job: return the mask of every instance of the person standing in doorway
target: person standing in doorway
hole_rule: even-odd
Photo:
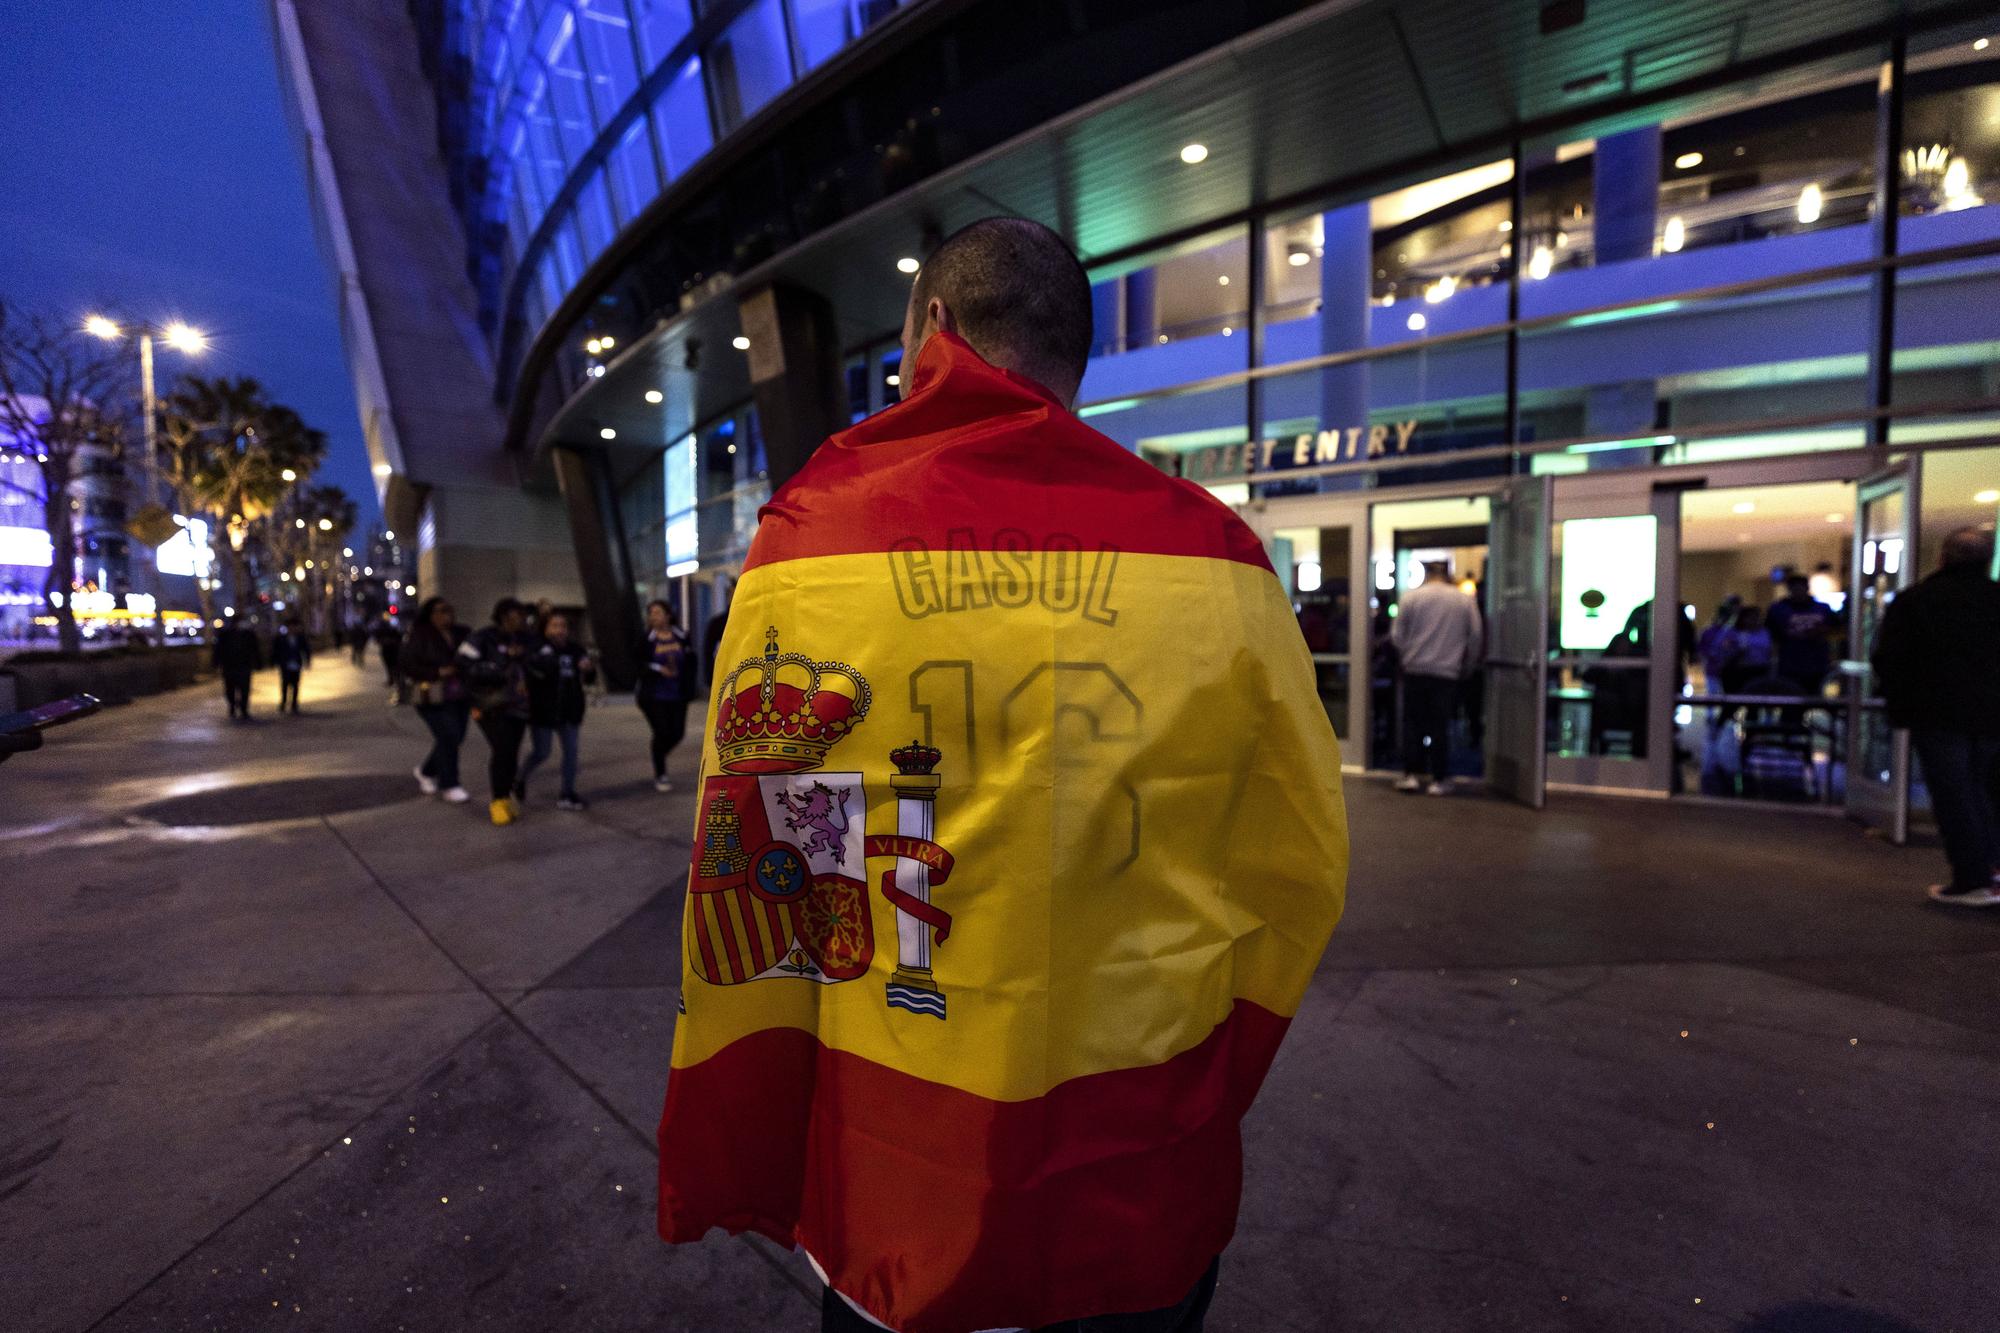
[[[513,789],[516,800],[525,801],[528,780],[537,767],[549,756],[553,744],[559,740],[561,751],[561,786],[557,806],[559,810],[580,812],[587,808],[577,791],[580,728],[589,707],[587,691],[596,674],[595,663],[582,646],[570,637],[567,616],[552,609],[541,614],[542,637],[525,659],[530,703],[531,749]]]
[[[231,613],[225,616],[212,646],[212,662],[222,676],[230,717],[234,720],[250,720],[249,706],[252,673],[262,665],[260,645],[255,632]]]
[[[1795,572],[1786,577],[1787,596],[1770,606],[1764,620],[1775,650],[1777,675],[1798,685],[1810,698],[1820,696],[1832,667],[1832,640],[1840,625],[1838,614],[1812,595],[1809,577]]]
[[[281,689],[279,712],[299,713],[299,693],[302,671],[310,665],[311,655],[310,645],[299,618],[293,615],[280,625],[271,646],[271,662],[278,669]]]
[[[440,596],[424,601],[404,650],[401,666],[415,689],[416,711],[433,736],[433,745],[414,775],[422,792],[452,803],[462,803],[470,799],[459,777],[459,754],[468,727],[469,709],[459,652],[467,631],[456,623],[453,607]]]
[[[1448,562],[1427,563],[1425,582],[1401,597],[1391,635],[1403,672],[1403,758],[1405,774],[1397,790],[1441,796],[1449,793],[1450,731],[1462,681],[1478,666],[1483,638],[1482,620],[1474,600],[1454,586]],[[1428,786],[1423,779],[1426,767],[1429,772]]]
[[[366,649],[371,634],[365,621],[358,620],[346,631],[353,664],[358,667],[364,664]]]
[[[1883,616],[1871,660],[1892,724],[1910,730],[1951,870],[1950,881],[1929,887],[1931,900],[1957,907],[2000,907],[2000,810],[1996,810],[1995,789],[2000,782],[2000,587],[1990,576],[1993,536],[1970,527],[1948,535],[1937,571],[1894,596]]]
[[[693,697],[695,663],[692,648],[672,609],[664,601],[654,600],[647,605],[647,630],[639,651],[642,673],[634,694],[651,732],[651,753],[655,790],[665,793],[673,790],[667,767],[668,756],[684,737],[688,702]]]
[[[509,596],[494,605],[492,623],[476,632],[458,650],[467,665],[474,717],[489,745],[490,818],[497,827],[511,824],[520,817],[520,804],[515,792],[522,741],[528,726],[530,713],[525,664],[530,645],[526,627],[527,607]]]

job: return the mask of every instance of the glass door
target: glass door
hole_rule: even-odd
[[[1843,663],[1848,713],[1847,813],[1900,845],[1906,841],[1909,821],[1911,763],[1908,732],[1891,728],[1875,686],[1869,659],[1883,612],[1897,591],[1914,580],[1916,559],[1917,467],[1907,463],[1862,481],[1857,494],[1848,635],[1849,659]]]
[[[1357,503],[1287,502],[1271,503],[1260,513],[1245,513],[1263,538],[1280,581],[1284,585],[1312,659],[1321,702],[1342,745],[1344,763],[1351,767],[1363,762],[1366,748],[1353,738],[1364,736],[1368,676],[1366,602],[1361,533],[1365,533],[1366,508]]]
[[[1491,512],[1485,708],[1485,769],[1488,784],[1496,793],[1538,809],[1544,805],[1547,770],[1544,725],[1545,670],[1548,659],[1548,582],[1552,479],[1545,477],[1517,478],[1493,498]]]

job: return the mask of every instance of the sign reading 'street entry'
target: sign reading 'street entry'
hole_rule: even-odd
[[[1407,454],[1419,422],[1409,421],[1339,428],[1193,450],[1179,454],[1181,476],[1201,482],[1253,479],[1266,474],[1314,466]]]

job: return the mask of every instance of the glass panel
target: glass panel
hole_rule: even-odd
[[[670,55],[675,47],[690,31],[692,19],[686,0],[631,0],[632,11],[637,25],[645,74],[649,73]]]
[[[1553,586],[1555,636],[1551,646],[1548,712],[1548,752],[1563,757],[1599,756],[1635,759],[1646,758],[1649,742],[1648,705],[1656,580],[1657,520],[1652,514],[1566,520],[1555,526],[1552,557],[1559,572]]]
[[[603,125],[634,93],[639,82],[632,31],[623,0],[576,0],[579,18],[579,31],[584,61],[588,68],[590,92],[598,123]]]
[[[1370,527],[1369,590],[1371,712],[1370,765],[1379,768],[1407,767],[1405,748],[1422,742],[1422,732],[1405,727],[1406,709],[1420,702],[1423,685],[1412,691],[1394,645],[1393,632],[1401,598],[1426,581],[1430,570],[1440,567],[1464,595],[1483,605],[1490,545],[1491,501],[1482,496],[1382,503],[1372,507]],[[1453,776],[1477,776],[1484,772],[1484,674],[1482,670],[1459,682],[1451,700],[1447,738],[1447,772]]]
[[[1081,414],[1088,424],[1169,473],[1189,477],[1232,505],[1249,500],[1248,469],[1255,461],[1257,451],[1247,446],[1246,412],[1247,396],[1243,385],[1152,399],[1115,401],[1083,409]]]
[[[523,71],[521,101],[525,127],[524,149],[532,179],[530,183],[530,198],[535,201],[532,212],[537,219],[561,190],[568,173],[568,161],[549,98],[547,76],[539,66],[533,65]]]
[[[556,262],[556,271],[565,292],[576,285],[586,264],[578,244],[573,215],[562,219],[553,234],[553,252]]]
[[[1348,733],[1353,595],[1351,580],[1353,531],[1348,525],[1282,530],[1274,534],[1274,562],[1290,590],[1301,633],[1313,658],[1319,695],[1337,736],[1345,739]]]
[[[610,154],[609,173],[612,194],[621,223],[630,222],[656,195],[659,188],[647,116],[641,114],[630,127]]]
[[[581,229],[585,261],[592,259],[610,244],[617,231],[612,215],[603,172],[595,172],[585,183],[578,195],[577,214]]]
[[[2000,236],[2000,137],[1993,133],[2000,117],[2000,52],[1963,42],[1911,61],[1906,83],[1899,248],[1907,252],[1971,243]]]
[[[1247,228],[1194,241],[1149,261],[1146,265],[1099,278],[1093,289],[1096,351],[1102,355],[1182,344],[1182,350],[1151,359],[1166,375],[1153,377],[1161,384],[1188,377],[1174,373],[1178,367],[1200,365],[1192,374],[1215,374],[1225,346],[1221,341],[1245,330],[1249,302]],[[1237,351],[1228,369],[1243,367],[1246,353]],[[1136,366],[1120,370],[1125,377],[1145,373]]]
[[[896,10],[896,0],[790,0],[804,70],[810,70]]]
[[[1904,550],[1908,494],[1900,488],[1877,495],[1861,507],[1858,526],[1860,579],[1853,602],[1860,643],[1874,645],[1881,617],[1898,589],[1916,572],[1906,565],[1914,553]],[[1863,712],[1857,759],[1858,773],[1873,782],[1889,784],[1894,779],[1895,757],[1894,733],[1884,712],[1870,709]],[[1871,673],[1864,678],[1865,697],[1874,695],[1875,691]]]
[[[727,30],[708,53],[709,73],[721,132],[729,133],[789,85],[792,76],[784,16],[778,0],[756,0]]]
[[[553,4],[545,15],[537,40],[537,48],[542,53],[548,71],[551,107],[567,160],[574,165],[589,148],[595,138],[596,128],[576,43],[576,19],[568,4]]]
[[[690,60],[674,78],[653,110],[655,123],[662,136],[662,146],[670,176],[678,176],[713,146],[713,136],[701,77],[702,63],[698,57]]]

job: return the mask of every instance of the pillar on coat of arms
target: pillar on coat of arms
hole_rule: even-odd
[[[933,925],[899,906],[896,910],[898,947],[898,964],[887,986],[887,1003],[891,1007],[944,1018],[946,1001],[930,969]],[[933,771],[942,752],[916,741],[891,753],[898,770],[889,780],[897,799],[897,835],[933,843],[935,804],[942,778]],[[930,903],[930,867],[920,860],[898,856],[894,882],[921,905]]]

